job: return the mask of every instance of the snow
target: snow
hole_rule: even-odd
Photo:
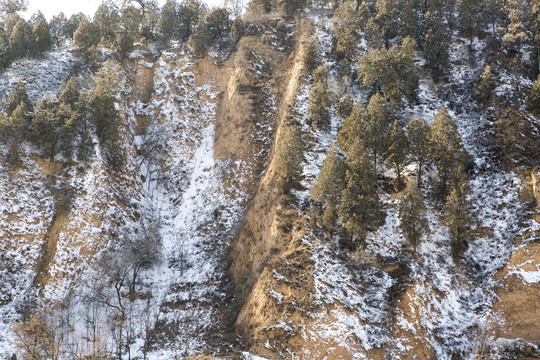
[[[16,60],[13,64],[0,75],[0,103],[6,100],[11,92],[17,84],[21,80],[25,83],[28,94],[31,100],[35,105],[41,98],[55,97],[72,74],[75,68],[79,64],[72,54],[64,48],[51,52],[47,53],[41,58],[28,58]]]

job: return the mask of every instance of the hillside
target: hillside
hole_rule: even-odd
[[[343,46],[339,31],[354,4],[341,2],[332,10],[311,7],[292,16],[247,13],[238,29],[197,49],[196,37],[136,42],[125,54],[102,43],[88,55],[68,40],[42,55],[15,58],[0,74],[2,108],[0,152],[0,358],[17,359],[206,359],[520,359],[540,357],[540,246],[538,147],[540,123],[534,103],[536,66],[534,39],[516,47],[495,45],[490,26],[464,30],[452,22],[464,14],[440,9],[448,36],[447,62],[439,75],[429,48],[389,30],[376,36],[367,25],[354,33],[353,48]],[[422,169],[410,144],[397,171],[398,150],[389,139],[401,129],[412,145],[412,119],[424,118],[431,148]],[[424,226],[417,242],[412,243],[403,214],[412,188],[422,201]],[[364,7],[383,25],[381,5],[360,2],[353,14],[361,14]],[[23,113],[24,100],[9,108],[18,88],[24,87],[34,110]],[[40,117],[62,124],[48,133]],[[76,101],[69,103],[68,83],[78,89]],[[331,179],[321,196],[316,194],[326,176]],[[455,128],[455,144],[445,138]],[[374,130],[384,122],[382,136]],[[335,167],[327,170],[333,155]],[[63,113],[73,114],[63,123]]]

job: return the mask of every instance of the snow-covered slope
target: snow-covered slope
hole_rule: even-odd
[[[353,254],[340,248],[337,239],[309,225],[310,190],[317,176],[326,152],[335,141],[342,121],[331,108],[331,126],[325,130],[313,128],[307,114],[313,79],[303,71],[303,53],[312,31],[319,40],[325,64],[329,66],[328,86],[333,93],[349,92],[356,101],[365,101],[367,94],[357,83],[343,84],[338,76],[328,18],[315,15],[294,25],[272,19],[261,25],[251,25],[235,49],[215,51],[200,59],[179,45],[158,53],[140,47],[123,65],[128,82],[117,105],[123,117],[122,139],[127,154],[124,171],[111,172],[99,152],[86,164],[44,161],[33,146],[24,143],[24,163],[16,172],[0,165],[0,357],[7,357],[18,351],[13,325],[30,313],[41,313],[55,330],[63,359],[100,354],[128,358],[170,359],[200,354],[260,358],[246,351],[270,358],[336,359],[341,358],[366,359],[401,358],[471,359],[489,343],[494,353],[520,343],[510,326],[521,327],[511,303],[511,289],[518,289],[528,302],[539,298],[533,291],[539,282],[537,249],[534,240],[539,228],[523,198],[527,186],[524,173],[493,163],[493,148],[485,144],[492,125],[484,109],[477,106],[469,89],[483,68],[485,40],[474,39],[472,57],[465,40],[453,33],[449,82],[435,85],[427,75],[421,78],[417,103],[400,113],[404,121],[421,116],[430,124],[439,108],[444,105],[456,122],[465,145],[475,164],[469,180],[479,233],[459,262],[454,260],[441,206],[428,201],[430,230],[413,255],[406,245],[396,212],[399,196],[379,190],[387,215],[385,224],[368,236],[366,249]],[[32,101],[57,94],[78,63],[67,50],[59,50],[40,59],[21,59],[0,76],[1,95],[5,98],[20,79],[25,80]],[[278,193],[272,155],[276,139],[290,123],[298,125],[306,144],[301,183],[288,196]],[[514,80],[502,71],[496,93],[502,98]],[[518,332],[527,341],[526,335],[538,327],[533,323]],[[79,81],[90,83],[87,73],[78,71]],[[385,177],[393,177],[393,172],[380,165]],[[531,86],[528,80],[521,78],[521,87]],[[427,172],[425,184],[435,174]]]

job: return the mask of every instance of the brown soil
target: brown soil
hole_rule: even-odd
[[[501,313],[504,324],[498,328],[496,334],[498,338],[519,339],[523,339],[540,345],[540,283],[530,283],[524,282],[520,276],[512,273],[516,271],[528,272],[535,271],[539,271],[538,264],[540,264],[540,243],[533,242],[515,251],[510,258],[507,266],[498,274],[498,278],[502,279],[500,287],[498,291],[499,300],[494,306],[494,311]]]

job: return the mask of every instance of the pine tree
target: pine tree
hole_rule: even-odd
[[[365,239],[369,231],[374,231],[384,223],[386,214],[383,210],[376,191],[376,187],[377,177],[374,164],[370,159],[367,150],[362,144],[359,139],[352,144],[346,160],[347,167],[346,186],[342,196],[340,207],[338,214],[344,229],[353,236],[350,245],[353,249],[365,246]]]
[[[30,51],[31,45],[32,34],[32,30],[27,22],[20,18],[16,24],[10,37],[10,52],[14,60],[15,59],[27,56]]]
[[[446,73],[449,63],[449,56],[450,36],[446,26],[438,14],[433,14],[428,12],[425,16],[425,24],[426,32],[424,45],[424,49],[427,65],[435,82],[438,82],[441,77]]]
[[[378,92],[382,92],[393,107],[403,102],[403,97],[411,101],[418,83],[418,71],[413,59],[417,56],[415,48],[417,43],[411,38],[405,38],[401,45],[395,44],[389,49],[372,49],[368,53],[361,57],[357,64],[359,78],[362,79],[362,85],[369,87],[374,87]]]
[[[313,71],[318,65],[320,61],[319,58],[319,51],[320,45],[316,37],[313,37],[309,42],[304,53],[303,62],[306,69],[309,72]]]
[[[321,220],[322,226],[331,231],[335,229],[337,222],[338,207],[341,199],[341,195],[345,187],[345,177],[346,173],[345,162],[338,152],[336,147],[332,146],[327,152],[320,172],[310,192],[312,199],[316,202],[321,203],[323,211],[323,215]]]
[[[463,147],[462,141],[455,123],[446,109],[442,107],[435,116],[435,120],[432,125],[430,131],[431,145],[432,143],[431,154],[431,159],[437,167],[439,176],[439,196],[442,200],[447,196],[450,183],[450,181],[461,175],[469,158],[469,156]]]
[[[363,104],[359,101],[353,108],[350,114],[345,119],[343,125],[338,134],[337,141],[340,149],[342,149],[346,154],[348,151],[350,146],[361,133],[361,126],[362,118],[364,111]]]
[[[205,24],[212,39],[220,38],[225,36],[231,32],[232,21],[230,18],[230,14],[228,10],[223,8],[214,8],[205,16],[204,20]]]
[[[472,44],[472,40],[474,33],[479,29],[480,25],[482,13],[482,0],[458,0],[458,4],[457,8],[460,22],[461,29],[469,32],[470,44]]]
[[[49,27],[51,35],[51,38],[53,45],[59,47],[67,35],[66,29],[68,21],[63,12],[61,12],[58,14],[53,16],[49,23]]]
[[[34,24],[32,32],[32,46],[33,52],[38,54],[42,54],[47,51],[49,51],[52,47],[52,39],[49,27],[47,23],[44,19],[40,20]]]
[[[310,104],[308,108],[308,113],[312,121],[317,128],[325,128],[329,125],[330,119],[330,105],[331,107],[330,93],[326,86],[325,82],[319,81],[312,89],[309,96]]]
[[[241,16],[237,16],[233,21],[233,22],[231,26],[231,33],[234,38],[235,38],[237,42],[243,34],[245,30],[245,26],[244,21],[243,21]]]
[[[77,101],[77,109],[76,130],[78,131],[79,145],[77,151],[77,157],[78,161],[88,161],[93,155],[95,150],[90,129],[92,120],[92,112],[93,94],[87,91],[81,93]]]
[[[6,162],[13,167],[20,165],[20,146],[24,138],[26,128],[24,103],[20,103],[9,116],[2,114],[0,124],[0,129],[1,135],[4,141],[9,144],[9,149],[6,158]]]
[[[70,106],[74,110],[76,109],[76,105],[80,96],[80,93],[73,77],[69,79],[61,93],[59,97],[59,101]]]
[[[517,52],[519,52],[523,43],[527,41],[528,39],[527,29],[528,25],[526,21],[527,19],[527,14],[531,14],[532,10],[526,1],[518,0],[507,0],[508,18],[511,21],[508,25],[506,34],[502,38],[504,46],[510,47],[514,47]]]
[[[474,88],[474,92],[478,97],[483,104],[487,103],[490,101],[493,92],[497,85],[497,80],[496,76],[492,72],[490,65],[486,65],[478,83]]]
[[[0,24],[0,71],[8,67],[10,63],[11,59],[11,56],[9,46],[9,40],[3,24],[1,22]]]
[[[32,138],[36,144],[40,145],[45,152],[45,155],[49,157],[52,162],[58,151],[62,145],[67,149],[71,149],[71,145],[73,140],[74,134],[75,112],[66,104],[60,104],[54,99],[46,99],[39,102],[33,112],[32,131]]]
[[[386,47],[388,47],[390,39],[394,37],[397,31],[398,7],[396,0],[376,0],[376,11],[375,20],[383,36]]]
[[[361,118],[357,135],[362,141],[364,145],[372,154],[376,170],[377,168],[379,157],[386,151],[388,143],[388,136],[390,127],[394,120],[394,117],[385,99],[377,93],[370,100]]]
[[[385,161],[393,167],[396,172],[397,176],[396,182],[394,186],[396,191],[402,190],[402,178],[401,176],[403,168],[406,164],[408,156],[408,142],[405,133],[397,119],[393,123],[388,140],[388,144],[386,152],[384,154]]]
[[[80,13],[74,14],[69,18],[69,19],[66,25],[66,36],[71,39],[74,39],[74,35],[81,23],[86,17],[83,13],[79,12]]]
[[[446,201],[446,207],[445,216],[451,239],[452,250],[454,258],[456,258],[462,254],[466,248],[468,243],[474,238],[474,233],[473,229],[474,223],[472,217],[473,208],[471,202],[467,197],[470,195],[470,189],[467,183],[462,180],[451,192]]]
[[[492,34],[494,38],[497,38],[497,30],[496,26],[500,21],[504,19],[506,15],[504,11],[505,5],[505,0],[483,0],[483,16],[488,19],[492,29]]]
[[[5,109],[8,116],[10,116],[17,107],[23,102],[23,108],[25,113],[32,112],[32,104],[28,95],[25,84],[20,80],[10,94],[7,100],[3,105]]]
[[[94,77],[94,80],[96,84],[96,96],[103,96],[115,98],[119,94],[123,87],[125,83],[125,78],[123,74],[121,66],[111,60],[106,60],[103,64],[99,70]]]
[[[306,0],[277,0],[277,3],[278,9],[281,15],[286,18],[289,18],[293,16],[302,10],[307,5]]]
[[[417,8],[417,0],[406,0],[402,8],[400,22],[400,32],[401,36],[406,37],[410,37],[414,39],[418,42],[420,42],[418,29],[419,25],[418,19],[416,14]]]
[[[198,0],[184,0],[180,3],[178,12],[179,16],[179,31],[180,39],[184,41],[188,40],[192,33],[199,23],[200,19],[204,18],[207,11],[207,7],[203,3]]]
[[[0,0],[0,19],[2,20],[8,17],[9,15],[25,11],[28,7],[28,0]]]
[[[94,15],[93,22],[98,29],[100,38],[100,42],[106,45],[111,45],[115,42],[116,34],[119,31],[120,19],[116,5],[111,1],[103,1],[96,11]]]
[[[401,228],[407,241],[413,248],[413,252],[416,254],[417,246],[422,237],[430,229],[426,215],[426,207],[423,196],[415,181],[409,180],[403,194],[399,204],[398,217],[401,223]]]
[[[303,155],[305,146],[300,134],[294,127],[289,126],[279,138],[276,145],[275,158],[275,167],[278,178],[278,188],[283,193],[289,192],[293,185],[293,181],[301,174],[302,168]]]
[[[533,84],[531,91],[527,100],[527,108],[528,110],[533,112],[538,113],[540,112],[540,74],[537,79]]]
[[[346,94],[341,97],[337,109],[337,114],[343,119],[345,119],[351,114],[354,107],[354,101],[353,97],[349,94]]]
[[[84,52],[88,52],[91,48],[99,44],[99,28],[95,24],[91,23],[84,16],[73,36],[74,38],[74,44],[78,51]]]
[[[355,4],[351,1],[345,1],[335,10],[333,18],[333,32],[337,41],[336,46],[336,51],[339,56],[351,59],[355,56],[358,43],[360,38],[361,25],[361,19],[355,8]]]
[[[174,0],[167,0],[167,2],[162,6],[160,18],[158,25],[158,30],[161,34],[166,40],[177,38],[179,34],[178,3]]]
[[[411,159],[416,162],[418,166],[417,178],[417,182],[419,189],[421,186],[422,170],[425,164],[427,164],[430,158],[431,147],[430,136],[430,129],[424,119],[420,118],[412,118],[407,126],[407,135]]]

